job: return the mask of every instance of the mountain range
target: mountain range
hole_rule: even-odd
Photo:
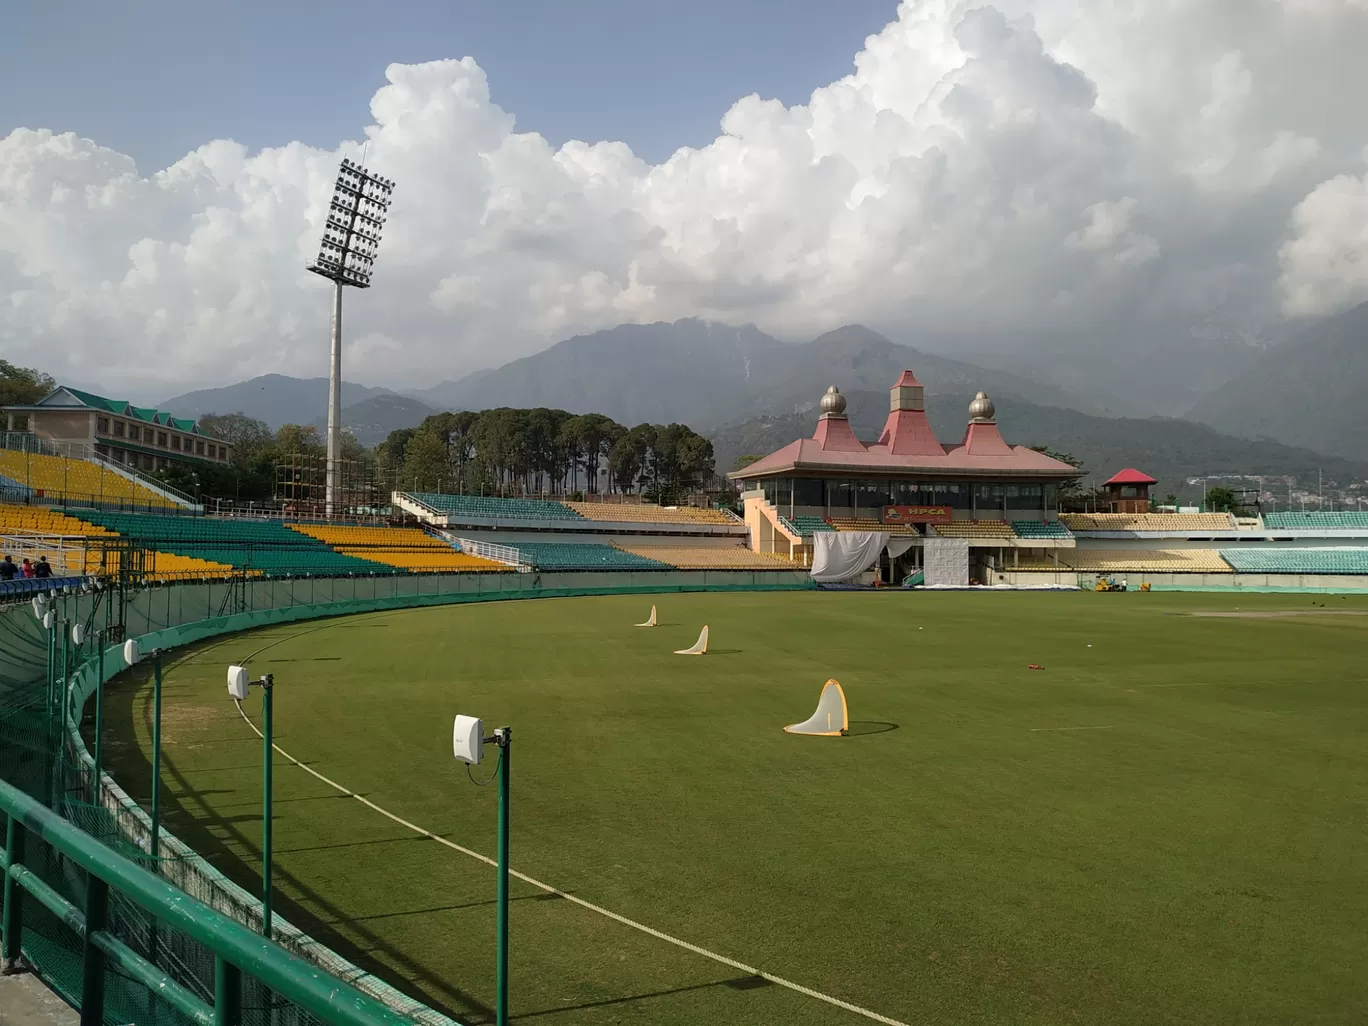
[[[911,367],[927,388],[929,412],[945,438],[958,437],[967,395],[987,390],[1005,416],[1017,417],[1017,440],[1074,452],[1099,471],[1114,464],[1138,464],[1166,480],[1227,472],[1314,477],[1317,469],[1341,483],[1368,478],[1368,412],[1360,399],[1368,388],[1368,313],[1368,304],[1314,325],[1282,344],[1247,349],[1231,379],[1200,399],[1183,419],[1155,418],[1144,401],[1039,380],[1003,366],[988,367],[899,345],[860,325],[849,325],[802,344],[784,343],[752,327],[736,328],[695,319],[620,327],[567,339],[536,355],[407,394],[345,382],[343,422],[363,444],[374,445],[394,429],[414,426],[435,410],[546,406],[605,414],[625,424],[680,421],[716,438],[724,470],[731,456],[762,450],[759,438],[780,438],[770,449],[810,430],[809,422],[821,393],[833,383],[849,396],[866,391],[882,396],[901,370]],[[244,411],[274,427],[290,422],[326,425],[327,380],[268,375],[222,388],[187,393],[160,404],[181,416]],[[870,416],[882,423],[882,402],[874,402]]]
[[[1269,438],[1356,460],[1368,455],[1368,311],[1367,303],[1316,324],[1268,352],[1196,403],[1187,416],[1233,434],[1256,438]]]

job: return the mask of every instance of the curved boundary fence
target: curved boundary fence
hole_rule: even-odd
[[[265,952],[277,951],[283,965],[306,965],[351,985],[345,991],[369,1003],[358,1016],[315,1005],[266,975],[243,976],[238,989],[231,958],[176,920],[169,929],[162,902],[186,893],[245,931],[261,930],[261,901],[233,883],[179,839],[161,831],[157,860],[148,857],[151,817],[106,773],[99,782],[79,729],[81,714],[97,688],[98,666],[107,680],[126,670],[121,644],[82,653],[58,690],[47,689],[48,665],[65,666],[59,650],[76,622],[85,625],[89,637],[103,625],[122,624],[124,637],[138,638],[143,652],[168,650],[252,628],[367,612],[496,600],[709,591],[809,590],[813,586],[806,573],[786,571],[540,573],[536,574],[381,575],[349,578],[231,579],[149,587],[123,599],[119,610],[110,591],[54,596],[55,627],[45,629],[26,604],[0,609],[0,741],[12,752],[26,739],[33,751],[0,762],[0,773],[30,797],[4,786],[0,802],[22,832],[30,819],[44,826],[43,872],[6,869],[5,923],[12,907],[41,922],[23,932],[23,954],[50,985],[75,1005],[85,1000],[85,938],[96,937],[95,945],[115,967],[107,970],[119,1021],[171,1026],[225,1022],[261,1026],[417,1022],[429,1026],[453,1026],[451,1018],[414,1001],[275,915],[271,935],[284,952],[252,933]],[[98,853],[122,872],[140,870],[167,890],[108,893],[105,925],[90,930],[89,912],[72,914],[89,900],[90,880],[106,879],[67,850],[76,838],[94,836]],[[31,865],[21,842],[6,844],[4,864]],[[13,879],[44,885],[29,900],[11,897]],[[220,1007],[220,985],[241,996]]]

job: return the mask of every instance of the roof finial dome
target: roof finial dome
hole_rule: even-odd
[[[839,416],[845,413],[847,402],[846,398],[840,394],[836,386],[832,384],[822,398],[820,404],[822,414],[829,414]]]
[[[971,423],[992,423],[995,416],[995,406],[984,391],[979,391],[969,407],[969,414]]]

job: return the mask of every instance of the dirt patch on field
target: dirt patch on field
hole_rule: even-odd
[[[1203,617],[1234,618],[1251,618],[1255,619],[1309,616],[1361,616],[1368,615],[1368,610],[1335,610],[1318,608],[1316,609],[1293,610],[1243,611],[1196,611],[1183,614],[1188,616]]]

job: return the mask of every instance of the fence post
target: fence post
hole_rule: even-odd
[[[24,827],[16,816],[7,816],[5,873],[3,888],[3,945],[0,951],[0,971],[7,975],[21,970],[22,922],[22,907],[23,893],[9,869],[23,864],[25,833]]]
[[[108,886],[105,881],[90,873],[87,885],[85,913],[85,931],[83,951],[82,994],[80,1013],[80,1026],[103,1026],[105,988],[105,954],[94,942],[95,933],[105,931],[108,901]]]
[[[239,969],[225,960],[222,955],[215,955],[214,993],[214,1026],[241,1026],[241,973]]]

